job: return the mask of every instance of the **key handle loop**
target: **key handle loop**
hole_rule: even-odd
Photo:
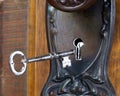
[[[16,52],[11,53],[9,60],[11,69],[13,73],[17,76],[19,76],[23,74],[23,72],[24,74],[27,68],[27,60],[23,52],[19,51],[14,51]],[[14,58],[18,55],[22,56],[20,57],[24,59],[21,59],[21,63],[23,64],[22,69],[21,67],[20,71],[18,71],[15,69],[15,65]]]

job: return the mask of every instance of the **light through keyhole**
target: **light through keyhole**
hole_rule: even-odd
[[[73,45],[75,46],[75,59],[78,60],[82,60],[81,52],[81,48],[84,44],[82,40],[83,39],[78,38],[73,41]]]
[[[73,45],[76,47],[78,44],[79,43],[83,44],[84,46],[83,40],[79,38],[77,38],[73,41]]]

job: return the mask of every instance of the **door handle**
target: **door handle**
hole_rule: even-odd
[[[16,51],[12,53],[11,53],[9,61],[11,70],[15,75],[20,76],[26,71],[28,63],[35,62],[37,62],[45,60],[50,60],[51,67],[51,71],[49,75],[49,78],[44,87],[42,92],[42,96],[116,96],[115,93],[114,89],[110,83],[109,78],[107,74],[108,64],[108,59],[111,46],[111,43],[114,30],[115,14],[115,0],[47,0],[48,4],[46,5],[47,9],[46,14],[47,26],[47,30],[46,35],[47,33],[47,39],[49,43],[49,54],[41,56],[31,58],[27,58],[24,54],[24,53],[20,51]],[[18,54],[21,58],[21,62],[19,63],[24,65],[23,66],[20,71],[15,70],[15,66],[14,57],[15,59]]]
[[[47,0],[51,5],[60,10],[65,11],[72,12],[73,11],[77,11],[84,10],[88,8],[93,5],[96,1],[97,0]]]

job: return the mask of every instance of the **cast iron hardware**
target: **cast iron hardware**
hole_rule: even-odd
[[[47,0],[51,5],[60,10],[65,11],[70,11],[68,12],[75,11],[84,10],[88,8],[93,5],[96,1],[97,0]]]
[[[45,85],[41,94],[43,96],[116,96],[113,88],[111,84],[110,83],[109,78],[107,73],[108,65],[108,60],[111,44],[114,29],[115,9],[115,0],[46,0],[50,3],[46,5],[47,9],[46,16],[47,24],[46,29],[47,27],[47,38],[49,46],[49,50],[50,54],[47,55],[34,58],[27,59],[21,51],[17,51],[12,53],[10,56],[10,64],[12,71],[13,69],[14,74],[18,76],[23,74],[25,71],[27,67],[27,63],[40,61],[45,60],[50,60],[51,67],[51,71],[49,75],[49,78]],[[20,55],[22,59],[21,62],[23,66],[20,72],[15,71],[15,64],[13,60],[15,55]],[[70,51],[65,51],[68,50]]]

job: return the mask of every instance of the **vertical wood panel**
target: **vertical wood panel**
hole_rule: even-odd
[[[0,96],[26,96],[27,94],[27,83],[26,74],[25,74],[22,76],[18,77],[13,74],[10,69],[9,62],[9,57],[12,52],[17,50],[24,51],[22,52],[26,53],[27,47],[27,7],[28,3],[27,0],[21,0],[17,1],[13,0],[4,0],[4,1],[0,6],[0,67],[0,88],[1,86],[0,92]],[[16,65],[17,68],[20,65]]]
[[[36,0],[29,0],[29,18],[28,16],[29,19],[28,24],[29,22],[28,26],[29,24],[28,29],[28,57],[34,57],[35,55],[35,41],[36,27]],[[36,96],[34,95],[35,93],[35,87],[34,89],[35,83],[35,65],[34,64],[36,63],[31,63],[28,67],[28,73],[27,77],[29,78],[27,78],[28,82],[28,96]]]
[[[117,96],[120,96],[120,0],[116,0],[116,16],[115,29],[114,38],[111,52],[110,59],[109,72],[109,76],[113,86],[115,89]]]
[[[48,53],[47,43],[46,38],[46,26],[45,22],[46,16],[45,17],[46,13],[45,14],[46,10],[46,0],[42,1],[44,0],[30,0],[29,21],[29,42],[28,46],[29,48],[28,55],[29,57],[40,56]],[[47,61],[43,61],[41,62],[34,63],[30,65],[29,64],[28,73],[28,96],[40,96],[40,94],[45,83],[47,79],[49,72],[49,62]]]
[[[36,9],[37,9],[36,14],[37,12],[36,17],[36,22],[37,20],[36,25],[36,30],[37,28],[36,33],[37,31],[36,36],[36,56],[47,54],[48,54],[48,51],[46,37],[46,0],[42,1],[44,0],[37,0],[36,4],[37,2]],[[35,69],[36,71],[35,75],[37,78],[35,81],[35,86],[36,84],[35,89],[36,91],[35,96],[40,96],[41,91],[46,81],[48,76],[49,70],[50,66],[49,68],[49,63],[46,61],[42,61],[44,62],[40,62],[36,63]]]

